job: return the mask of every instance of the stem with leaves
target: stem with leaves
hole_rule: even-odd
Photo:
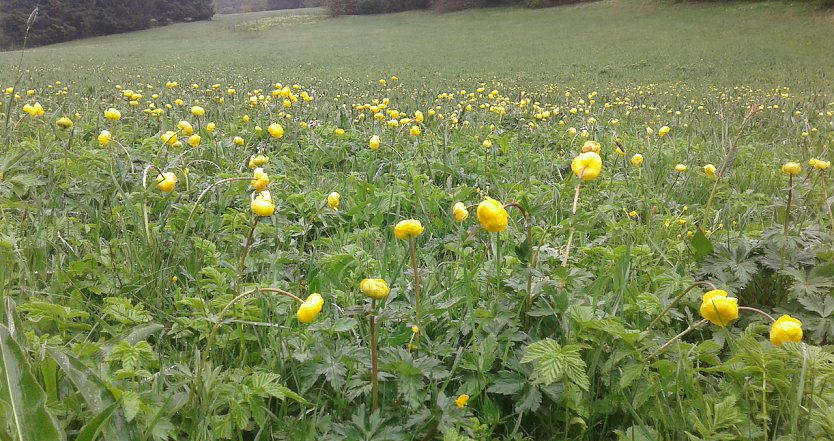
[[[415,325],[420,327],[420,301],[421,297],[419,273],[415,242],[413,236],[409,236],[410,251],[412,260],[413,274],[415,290]],[[414,344],[416,345],[419,340],[419,334],[415,340]]]

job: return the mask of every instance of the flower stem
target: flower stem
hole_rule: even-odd
[[[562,260],[562,266],[566,266],[569,258],[569,255],[572,244],[575,228],[571,226],[567,245],[565,253]],[[580,194],[581,182],[575,186],[575,193],[572,206],[572,218],[575,216],[577,209]],[[579,176],[580,180],[584,174],[586,168],[584,167],[580,172]]]
[[[420,327],[420,284],[415,242],[413,237],[409,237],[410,251],[412,260],[415,294],[415,325]],[[415,347],[419,339],[419,335],[415,340]]]
[[[369,316],[370,328],[370,332],[371,370],[371,383],[372,405],[372,411],[377,411],[379,402],[378,367],[376,323],[376,301],[374,298],[371,303],[371,315]]]
[[[680,333],[665,343],[654,352],[646,358],[649,360],[657,356],[667,348],[673,343],[681,338],[690,332],[702,326],[708,322],[704,319],[691,325],[685,330]]]
[[[692,284],[674,298],[672,302],[648,325],[647,330],[652,329],[667,312],[682,298],[690,291],[694,288],[701,285],[710,287],[712,290],[717,289],[713,283],[706,281],[699,281]]]
[[[244,275],[245,261],[248,255],[250,249],[253,242],[254,236],[255,231],[260,219],[260,216],[255,216],[255,219],[251,228],[242,252],[241,259],[239,264],[238,277],[242,280]]]
[[[772,316],[759,309],[751,307],[749,307],[741,306],[737,308],[740,310],[744,310],[753,312],[761,315],[765,317],[773,323],[776,321]]]

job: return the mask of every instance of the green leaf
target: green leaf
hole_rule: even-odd
[[[105,425],[118,407],[118,403],[113,403],[102,411],[92,419],[87,422],[81,430],[75,440],[76,441],[94,441],[103,429]]]
[[[23,441],[65,440],[66,436],[58,422],[45,406],[47,396],[29,370],[29,366],[23,352],[17,342],[13,339],[7,327],[0,324],[0,400],[5,403],[8,414],[4,416],[13,434],[13,439]]]
[[[711,242],[701,230],[697,229],[694,235],[690,240],[690,245],[692,246],[696,260],[700,260],[709,255],[713,252],[713,246]]]

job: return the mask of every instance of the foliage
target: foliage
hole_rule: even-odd
[[[301,22],[311,11],[246,14],[98,41],[92,55],[87,41],[26,51],[20,83],[15,72],[0,71],[0,289],[4,294],[0,340],[0,438],[14,438],[15,421],[31,417],[42,439],[115,440],[541,440],[805,440],[834,438],[834,254],[831,173],[808,166],[808,158],[831,159],[834,116],[830,77],[812,74],[831,64],[834,49],[809,57],[804,40],[817,35],[821,49],[834,44],[827,26],[783,17],[807,17],[811,9],[778,5],[679,5],[608,2],[558,11],[513,9],[478,10],[447,16],[429,12]],[[699,324],[699,306],[709,283],[729,292],[745,310],[725,327]],[[260,154],[275,212],[258,218],[251,212],[253,163]],[[788,314],[802,320],[803,340],[776,346],[769,340],[769,315]],[[486,196],[507,204],[507,230],[490,234],[479,224],[476,207]],[[572,158],[598,141],[602,174],[582,182],[571,168]],[[282,292],[325,300],[309,324],[298,321],[299,303]],[[411,242],[395,238],[394,225],[413,217],[426,229]],[[361,279],[383,278],[391,291],[371,302],[360,290]],[[575,23],[606,23],[623,41],[606,48],[608,35]],[[722,178],[707,176],[702,166],[735,158]],[[746,47],[749,65],[725,63],[735,46]],[[160,171],[178,176],[170,193],[155,185]],[[787,160],[801,162],[801,174],[790,179],[779,168]],[[162,63],[147,47],[171,48],[172,58]],[[176,130],[182,145],[164,145],[159,135]],[[416,313],[415,260],[422,296],[419,322]],[[199,147],[189,144],[183,120],[201,137]],[[735,27],[725,24],[739,10],[749,15]],[[45,114],[31,116],[22,109],[40,103]],[[372,400],[374,370],[379,386],[379,408]],[[537,51],[519,51],[534,35]],[[558,48],[536,35],[558,35]],[[638,152],[645,160],[637,167],[627,159]],[[453,216],[456,201],[469,216]],[[68,129],[56,125],[61,117],[74,122]],[[122,119],[104,117],[112,106]],[[3,63],[21,54],[0,54]]]

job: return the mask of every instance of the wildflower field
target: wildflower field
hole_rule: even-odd
[[[834,170],[834,20],[805,5],[778,2],[695,5],[619,0],[544,10],[489,9],[442,15],[425,12],[330,19],[316,10],[217,16],[215,20],[0,54],[0,290],[0,440],[689,440],[834,440]]]

